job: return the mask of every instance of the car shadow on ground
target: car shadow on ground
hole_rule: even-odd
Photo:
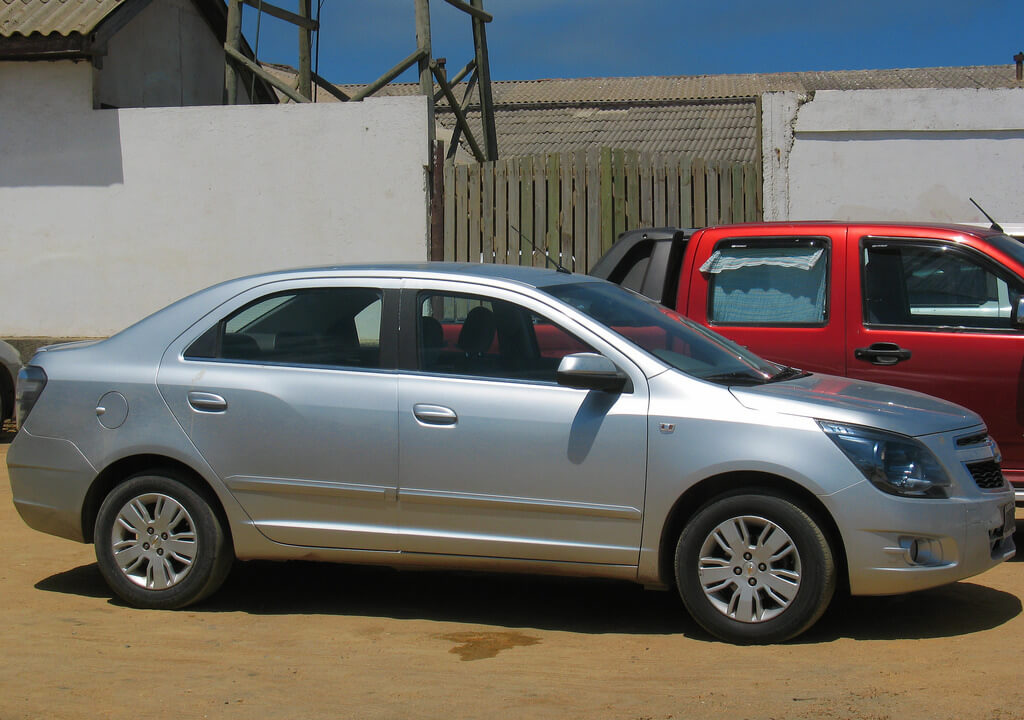
[[[209,600],[189,608],[190,612],[243,612],[255,615],[322,614],[425,620],[584,633],[677,634],[703,641],[714,640],[689,617],[675,592],[649,592],[632,583],[587,579],[431,571],[398,571],[393,569],[320,563],[256,561],[237,563],[224,587]],[[829,642],[843,637],[862,640],[939,638],[963,635],[998,627],[1022,613],[1019,597],[975,582],[967,581],[912,594],[889,597],[836,597],[827,613],[812,629],[793,642],[801,644]],[[99,598],[112,596],[94,563],[45,578],[36,585],[38,590]]]

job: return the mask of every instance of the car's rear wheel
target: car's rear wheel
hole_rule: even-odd
[[[803,632],[816,622],[828,606],[836,587],[836,570],[831,548],[819,525],[803,508],[785,498],[758,491],[738,493],[714,499],[701,508],[679,536],[675,560],[677,584],[684,603],[695,620],[710,633],[729,642],[748,643],[782,642]]]
[[[100,570],[113,591],[128,603],[140,607],[167,609],[180,608],[203,599],[218,589],[228,574],[233,560],[231,545],[211,503],[191,487],[184,478],[169,470],[155,470],[135,475],[113,489],[104,500],[98,513],[94,534],[95,550]]]

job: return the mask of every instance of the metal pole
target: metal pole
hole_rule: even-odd
[[[312,41],[310,28],[300,26],[298,30],[299,36],[299,48],[298,91],[307,98],[312,98],[311,61],[311,51]],[[311,21],[311,0],[299,0],[299,13],[306,21]]]
[[[417,45],[421,55],[418,63],[420,91],[427,99],[427,134],[429,163],[433,164],[434,145],[435,139],[434,94],[431,67],[431,57],[432,53],[430,25],[429,0],[415,0],[415,16]]]
[[[476,72],[479,84],[478,90],[480,99],[481,117],[483,128],[484,152],[487,160],[493,161],[498,159],[498,150],[495,123],[485,26],[485,21],[474,15],[472,19],[475,51],[476,51]],[[471,0],[471,5],[475,10],[483,11],[483,0]]]
[[[229,0],[225,47],[236,51],[240,51],[241,39],[242,7],[242,0]],[[224,103],[230,105],[237,104],[238,84],[238,72],[233,63],[225,56],[225,70]]]
[[[444,145],[443,141],[436,141],[433,156],[432,190],[430,202],[430,251],[429,259],[435,261],[444,260],[443,238],[444,232],[444,215],[443,208],[444,184],[443,179]]]

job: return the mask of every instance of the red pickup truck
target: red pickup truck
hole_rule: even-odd
[[[820,222],[728,225],[701,229],[655,228],[626,232],[598,262],[590,273],[627,286],[734,340],[770,360],[807,370],[909,388],[953,401],[981,413],[1002,453],[1004,474],[1014,487],[1018,504],[1024,499],[1024,243],[997,230],[955,225]]]

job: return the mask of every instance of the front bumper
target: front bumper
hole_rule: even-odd
[[[927,500],[901,498],[884,494],[865,481],[831,496],[830,503],[842,533],[848,561],[850,588],[852,595],[884,595],[916,591],[954,582],[979,574],[1014,556],[1014,493],[1010,488],[976,497]]]
[[[74,443],[67,440],[35,436],[22,427],[17,434],[8,451],[7,462],[15,507],[25,522],[35,530],[86,543],[82,528],[82,509],[88,489],[97,472]]]

